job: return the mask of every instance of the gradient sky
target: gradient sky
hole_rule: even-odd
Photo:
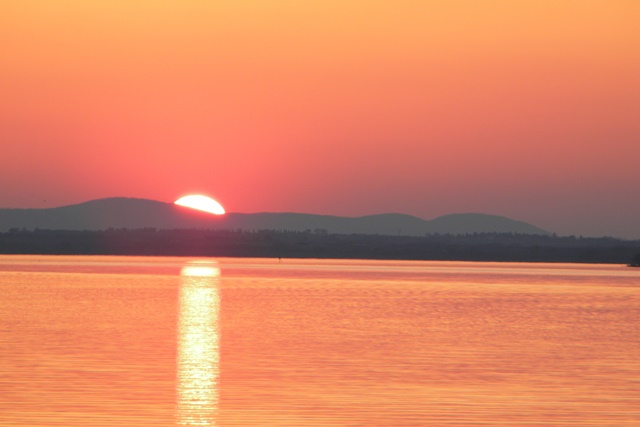
[[[141,197],[170,202],[188,193],[200,192],[219,200],[229,212],[288,211],[355,216],[397,211],[428,219],[448,213],[477,212],[509,216],[563,234],[640,238],[640,0],[386,0],[265,1],[3,0],[0,4],[0,207],[51,207],[111,196]]]

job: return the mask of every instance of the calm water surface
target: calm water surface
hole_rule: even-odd
[[[640,426],[640,270],[618,266],[556,264],[302,260],[237,259],[190,259],[184,258],[0,256],[0,426],[389,426]]]

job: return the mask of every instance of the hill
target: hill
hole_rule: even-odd
[[[548,235],[549,232],[530,224],[499,216],[473,213],[445,215],[431,220],[424,220],[414,216],[394,213],[354,217],[292,213],[233,213],[217,216],[168,203],[145,199],[118,197],[94,200],[78,204],[46,209],[0,209],[0,232],[13,229],[90,230],[155,228],[160,229],[203,229],[321,231],[326,233],[420,236],[428,234],[507,233]]]

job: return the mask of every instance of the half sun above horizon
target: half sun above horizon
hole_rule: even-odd
[[[225,214],[225,211],[221,204],[216,201],[208,196],[200,195],[189,195],[180,198],[174,202],[174,204],[206,212],[217,215]]]

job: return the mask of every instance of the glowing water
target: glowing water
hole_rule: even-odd
[[[224,259],[193,262],[185,258],[0,256],[0,426],[220,426],[334,426],[503,426],[640,426],[640,275],[638,269],[602,265],[306,260]]]
[[[179,307],[177,384],[178,404],[178,421],[180,425],[214,426],[218,408],[219,390],[219,329],[218,322],[220,300],[218,286],[220,271],[216,264],[211,262],[193,262],[182,268],[181,275],[183,280],[180,288]]]

